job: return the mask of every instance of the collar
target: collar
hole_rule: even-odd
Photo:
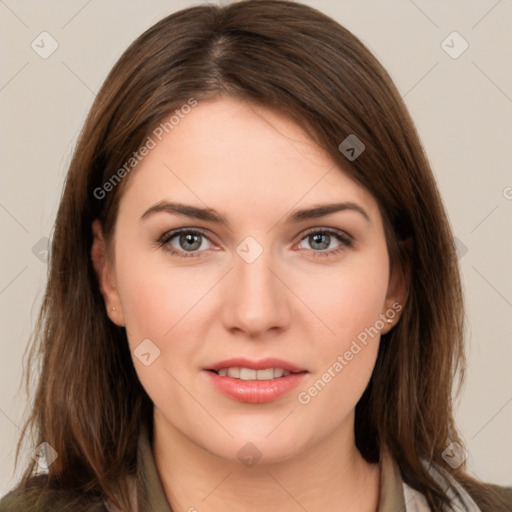
[[[389,512],[406,511],[405,500],[402,478],[397,464],[386,446],[382,445],[380,451],[380,468],[381,472],[380,483],[380,492],[377,512]]]
[[[143,426],[139,435],[138,452],[137,477],[132,477],[130,484],[132,491],[132,503],[136,512],[173,512],[168,503],[157,471],[147,427]],[[396,462],[385,445],[382,445],[380,456],[380,479],[379,500],[377,512],[431,512],[423,495],[403,482],[399,468]],[[442,468],[428,467],[429,472],[446,490],[447,495],[452,499],[453,510],[465,510],[469,512],[482,512],[469,495],[448,473],[444,472],[444,478],[450,480],[457,490],[457,495],[443,483]],[[117,509],[110,504],[105,505],[110,512],[117,512]]]

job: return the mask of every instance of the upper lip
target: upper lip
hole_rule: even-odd
[[[308,371],[295,364],[281,359],[273,358],[267,358],[256,361],[243,358],[231,358],[233,359],[223,360],[204,369],[209,370],[213,370],[217,371],[223,368],[231,368],[236,367],[247,368],[257,370],[262,370],[272,368],[280,368],[294,373]]]

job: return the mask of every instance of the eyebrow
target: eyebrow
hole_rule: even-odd
[[[154,214],[162,212],[179,215],[220,224],[228,225],[229,223],[225,217],[214,210],[210,208],[204,208],[173,202],[161,201],[145,211],[140,220],[142,220]],[[306,220],[319,218],[341,211],[353,211],[359,213],[369,222],[371,222],[370,217],[362,207],[355,203],[351,202],[342,202],[338,203],[324,204],[294,211],[285,218],[284,223],[298,223]]]

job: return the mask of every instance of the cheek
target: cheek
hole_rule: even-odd
[[[152,338],[163,341],[172,337],[175,330],[179,329],[181,321],[190,314],[194,315],[194,310],[215,283],[211,276],[207,275],[196,268],[190,267],[174,268],[167,264],[163,250],[157,249],[148,254],[139,253],[119,244],[119,257],[116,263],[116,272],[119,285],[119,290],[126,327],[134,342],[139,338]]]
[[[388,281],[388,261],[386,247],[358,260],[355,264],[341,268],[336,274],[331,271],[311,276],[309,282],[314,282],[315,286],[308,289],[303,288],[302,294],[307,293],[308,304],[325,327],[316,340],[317,363],[314,369],[315,373],[307,388],[301,390],[303,394],[298,401],[306,406],[311,400],[313,408],[321,415],[323,410],[330,411],[332,421],[340,421],[344,414],[355,406],[365,389],[371,376],[377,357],[380,339],[380,330],[384,325],[380,317],[384,310]],[[317,318],[311,317],[313,321],[318,322]]]
[[[353,259],[353,264],[348,264],[335,271],[331,268],[318,270],[306,280],[302,277],[297,278],[298,297],[304,297],[304,301],[315,314],[308,317],[314,321],[321,322],[325,328],[319,341],[334,349],[343,349],[345,345],[367,329],[375,325],[384,309],[389,277],[387,251],[377,251],[365,258]]]
[[[204,312],[205,301],[200,300],[212,286],[204,276],[190,269],[173,269],[165,263],[165,258],[155,252],[150,254],[136,251],[119,243],[116,264],[116,275],[128,340],[135,368],[142,385],[157,407],[164,409],[170,403],[177,404],[180,411],[187,411],[192,405],[176,382],[184,382],[190,368],[182,362],[192,363],[197,347],[195,341],[200,337],[199,332],[201,328],[199,322],[190,323],[191,318],[198,320],[197,313]],[[150,353],[148,366],[140,356],[145,353]]]

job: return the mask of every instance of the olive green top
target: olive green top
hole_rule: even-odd
[[[390,456],[384,451],[381,458],[381,475],[379,504],[377,512],[394,512],[405,511],[405,504],[400,473],[396,464]],[[167,501],[158,475],[149,441],[147,435],[141,435],[140,450],[145,486],[148,498],[149,508],[141,508],[140,512],[158,511],[159,512],[172,512]]]
[[[143,429],[139,438],[138,478],[132,478],[133,499],[137,502],[138,512],[172,512],[165,495],[156,467],[149,438],[145,429]],[[47,512],[68,511],[78,512],[87,509],[88,512],[117,512],[114,506],[101,503],[87,507],[72,505],[68,494],[54,490],[47,491],[42,494],[35,504],[27,504],[22,490],[16,489],[0,500],[0,512]],[[380,464],[381,473],[379,502],[377,512],[405,512],[410,506],[414,510],[423,510],[410,505],[406,508],[402,478],[398,466],[387,450],[382,449]],[[510,506],[502,511],[512,512],[512,488],[493,486],[497,493],[506,499]],[[45,476],[38,476],[39,480]]]

